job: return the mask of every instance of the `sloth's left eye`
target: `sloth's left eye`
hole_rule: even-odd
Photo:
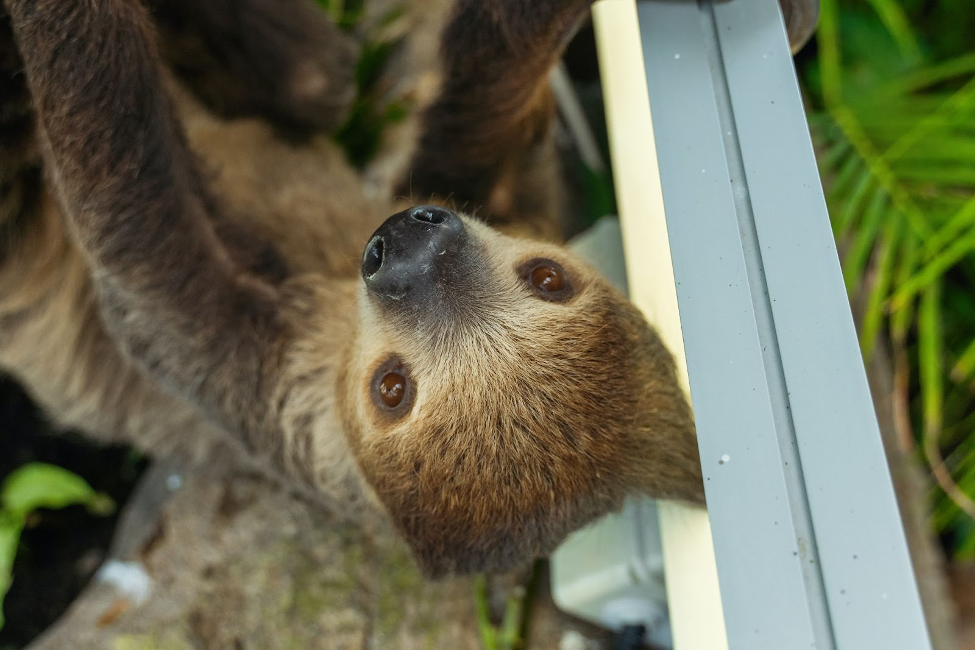
[[[560,291],[565,287],[566,281],[561,269],[555,267],[550,265],[541,265],[534,268],[530,275],[530,282],[539,290],[552,293]]]
[[[386,374],[382,377],[378,385],[378,391],[381,401],[390,408],[395,408],[400,405],[403,400],[406,390],[406,378],[399,372],[393,371]]]
[[[568,300],[573,294],[573,289],[566,271],[559,263],[548,259],[536,258],[523,263],[518,270],[519,275],[533,288],[537,296],[546,300],[560,302]]]

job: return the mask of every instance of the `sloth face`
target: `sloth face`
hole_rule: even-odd
[[[359,337],[351,372],[340,391],[348,438],[362,472],[430,576],[475,570],[502,570],[551,551],[569,532],[620,506],[623,497],[637,492],[701,501],[701,483],[690,412],[676,381],[672,359],[633,306],[564,248],[506,237],[486,226],[442,208],[419,206],[392,216],[377,230],[364,251],[359,299]]]

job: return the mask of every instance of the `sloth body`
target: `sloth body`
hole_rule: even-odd
[[[201,458],[205,450],[229,443],[306,494],[356,518],[378,513],[396,525],[428,575],[506,569],[552,550],[567,534],[637,494],[701,503],[703,494],[691,413],[677,384],[672,359],[635,308],[564,247],[511,234],[544,230],[552,223],[556,194],[548,131],[551,110],[545,76],[588,2],[456,2],[446,14],[434,67],[441,78],[419,115],[399,185],[373,192],[322,131],[337,124],[350,100],[352,52],[344,37],[302,0],[239,2],[233,22],[222,2],[160,1],[149,12],[132,0],[65,3],[58,0],[5,0],[0,35],[4,139],[0,175],[0,365],[24,384],[57,424],[159,453]],[[411,208],[404,194],[446,207]]]

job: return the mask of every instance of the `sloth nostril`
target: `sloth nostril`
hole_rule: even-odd
[[[382,238],[377,236],[370,242],[366,248],[362,265],[363,274],[367,277],[373,276],[382,266],[384,253],[384,243]]]
[[[434,225],[440,225],[447,221],[449,217],[449,213],[443,209],[425,206],[412,209],[410,215],[415,220]]]

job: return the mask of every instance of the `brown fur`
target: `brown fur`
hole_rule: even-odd
[[[161,65],[150,14],[134,0],[5,0],[18,52],[0,49],[6,83],[18,88],[4,101],[4,127],[22,136],[4,150],[0,221],[9,247],[0,267],[0,364],[21,380],[59,423],[163,452],[234,441],[298,487],[357,517],[377,504],[405,536],[428,574],[504,569],[550,551],[565,535],[638,493],[702,503],[703,494],[691,413],[676,382],[673,360],[634,307],[563,247],[510,236],[463,216],[473,247],[468,280],[457,279],[441,309],[417,314],[385,307],[372,300],[357,273],[364,244],[383,217],[402,207],[385,198],[374,199],[328,138],[313,133],[299,144],[281,138],[274,124],[322,128],[336,123],[347,100],[346,46],[338,42],[325,56],[311,56],[334,31],[301,0],[246,0],[228,20],[222,3],[159,2],[163,52],[183,81],[171,81]],[[439,90],[421,117],[416,148],[400,189],[426,200],[432,196],[514,231],[552,222],[556,196],[547,133],[551,110],[545,74],[589,3],[518,0],[498,3],[458,0],[442,29]],[[534,257],[554,260],[565,268],[574,291],[568,301],[551,303],[534,295],[517,269]],[[404,413],[381,412],[371,394],[376,370],[393,359],[407,369],[413,401]],[[181,37],[207,49],[206,70],[189,71],[180,62]],[[182,88],[185,82],[211,104],[207,110]],[[228,114],[258,113],[262,118],[220,118],[210,110]],[[273,12],[280,30],[258,29]],[[48,182],[37,182],[41,158]]]

